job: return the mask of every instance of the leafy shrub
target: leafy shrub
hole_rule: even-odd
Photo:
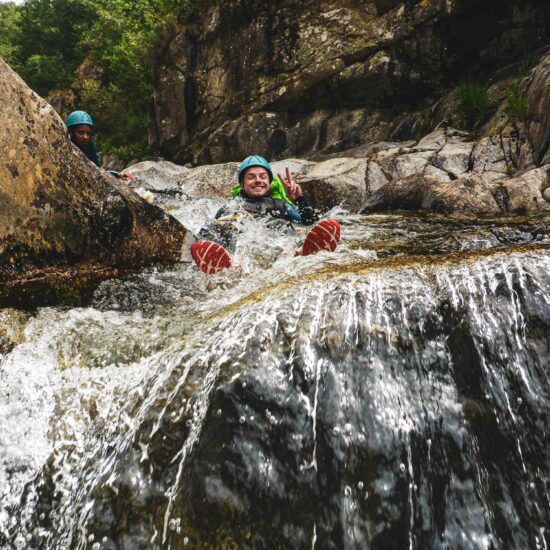
[[[0,58],[4,59],[8,64],[13,64],[18,54],[17,35],[20,18],[20,11],[17,5],[10,3],[5,4],[0,4]]]
[[[68,81],[70,77],[70,73],[68,73],[60,55],[45,55],[35,54],[26,59],[23,65],[19,69],[19,73],[29,86],[31,86],[35,91],[41,95],[46,95],[48,91],[57,87],[60,83],[64,83]]]
[[[28,85],[40,94],[45,95],[53,88],[64,88],[69,85],[76,69],[84,57],[80,44],[83,35],[92,24],[95,17],[94,7],[84,0],[28,0],[19,7],[18,29],[13,38],[17,50],[17,56],[14,60],[14,67],[26,81]]]
[[[470,80],[459,85],[457,93],[456,111],[461,123],[468,129],[472,130],[476,128],[486,120],[493,110],[493,106],[488,93],[487,88],[478,83]]]

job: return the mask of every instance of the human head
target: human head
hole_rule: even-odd
[[[75,111],[68,115],[66,123],[74,143],[81,147],[87,145],[91,140],[93,124],[92,119],[88,113],[84,111]]]
[[[239,183],[246,194],[253,197],[260,197],[266,195],[270,189],[270,184],[273,179],[273,174],[270,166],[266,159],[257,155],[252,155],[243,160],[239,168]]]

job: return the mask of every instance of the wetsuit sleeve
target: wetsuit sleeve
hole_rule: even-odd
[[[301,196],[294,201],[298,208],[301,218],[301,223],[304,225],[311,225],[318,221],[319,217],[311,203],[307,197]]]
[[[97,167],[100,167],[100,161],[98,153],[94,142],[91,143],[90,153],[88,157]]]
[[[285,217],[290,221],[295,222],[302,224],[304,223],[300,211],[287,203],[283,203]]]
[[[213,221],[201,228],[197,236],[198,240],[202,240],[216,242],[231,252],[233,252],[235,248],[237,236],[237,232],[235,228],[232,224],[220,224]],[[233,211],[230,207],[226,206],[220,208],[215,215],[214,220],[232,213]]]
[[[226,206],[222,206],[217,212],[214,217],[214,219],[217,219],[223,216],[230,214],[231,212],[230,208]]]

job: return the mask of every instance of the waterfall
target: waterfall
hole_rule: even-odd
[[[0,369],[0,410],[5,428],[0,440],[0,546],[28,548],[181,548],[216,547],[355,548],[547,548],[550,542],[549,450],[550,238],[531,239],[538,221],[503,224],[466,223],[460,229],[451,221],[394,216],[342,216],[343,245],[334,253],[299,259],[279,251],[294,244],[288,236],[274,241],[262,258],[219,276],[205,278],[189,263],[164,271],[152,269],[125,280],[102,283],[90,303],[78,308],[50,307],[26,314],[23,332],[4,353]],[[6,332],[16,324],[7,314],[0,319]],[[236,252],[246,257],[251,241]]]

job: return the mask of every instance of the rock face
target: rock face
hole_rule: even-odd
[[[550,164],[550,70],[550,54],[543,58],[541,62],[531,75],[527,87],[528,117],[528,130],[529,140],[533,151],[534,161],[539,165]]]
[[[459,213],[469,213],[493,215],[534,211],[550,211],[550,205],[546,190],[549,186],[550,166],[515,173],[521,160],[518,136],[511,130],[507,137],[485,138],[477,142],[469,142],[465,133],[451,129],[439,129],[412,146],[391,148],[372,155],[369,160],[370,169],[369,174],[374,174],[373,180],[378,189],[368,197],[361,212],[384,211],[391,209],[426,209],[446,214]],[[380,177],[386,177],[386,183],[380,185]]]
[[[468,140],[468,133],[448,128],[440,128],[416,142],[381,142],[344,152],[339,156],[318,162],[296,159],[286,159],[272,164],[273,173],[283,172],[286,166],[297,176],[304,192],[322,213],[339,205],[353,213],[366,213],[376,211],[424,209],[445,214],[472,214],[498,216],[502,214],[550,211],[550,164],[537,168],[520,170],[522,155],[521,140],[517,131],[510,127],[497,137],[485,137],[476,142]],[[128,170],[138,177],[136,184],[154,193],[163,193],[168,190],[158,187],[162,180],[172,194],[180,193],[196,199],[207,197],[229,197],[231,187],[237,182],[238,162],[187,168],[163,161],[139,163]]]
[[[486,72],[516,60],[520,51],[540,45],[550,19],[550,8],[546,0],[504,0],[404,1],[390,0],[296,1],[267,2],[260,0],[217,0],[194,23],[172,38],[158,64],[151,114],[150,140],[166,158],[182,163],[190,160],[202,164],[236,161],[253,152],[274,159],[311,156],[347,150],[363,143],[418,138],[430,128],[425,113],[445,88],[476,68]],[[534,79],[532,95],[537,98],[548,79],[543,72]],[[532,126],[533,135],[549,127],[539,120],[540,126]]]
[[[52,107],[26,87],[25,83],[0,59],[0,128],[0,280],[3,292],[7,287],[42,278],[54,278],[64,276],[75,267],[79,273],[96,272],[110,268],[133,268],[155,261],[178,261],[185,230],[174,218],[144,201],[119,180],[96,168],[68,139],[65,126]]]

